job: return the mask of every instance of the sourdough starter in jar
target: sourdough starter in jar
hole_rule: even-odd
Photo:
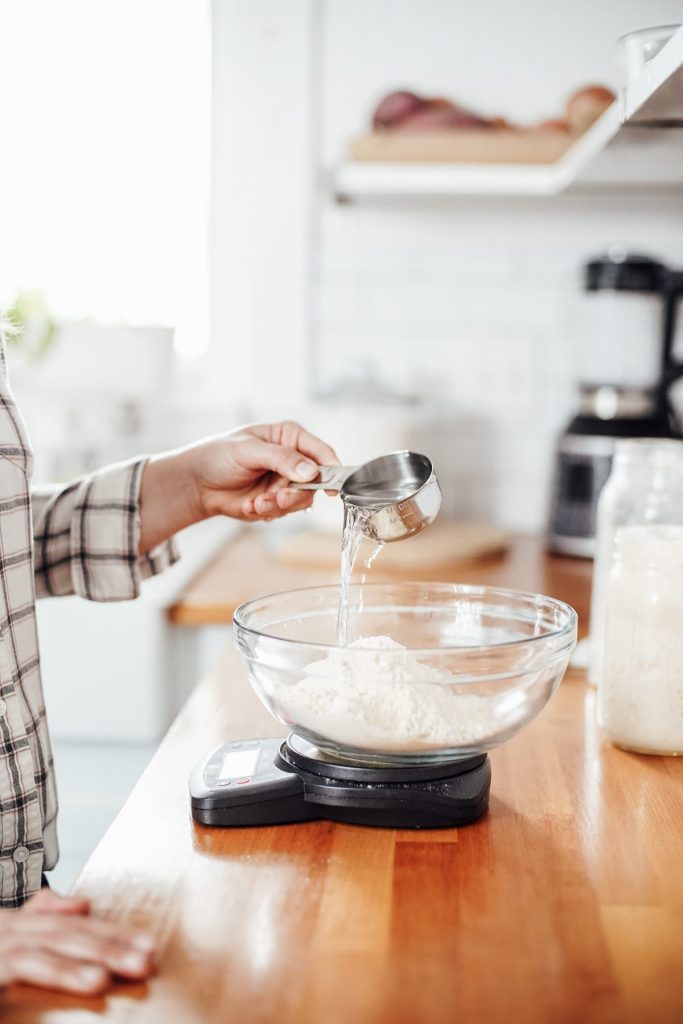
[[[606,582],[613,562],[615,537],[618,529],[626,526],[663,524],[668,525],[683,525],[683,441],[670,439],[630,439],[616,443],[612,472],[601,493],[598,505],[596,545],[591,603],[590,634],[591,639],[589,681],[595,684],[600,683],[602,651],[604,640],[604,607]]]
[[[602,674],[599,689],[599,720],[610,740],[618,746],[643,753],[683,754],[683,526],[654,526],[624,526],[616,535],[614,561],[605,589],[605,625]]]

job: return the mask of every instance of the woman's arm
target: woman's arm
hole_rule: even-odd
[[[334,464],[339,461],[331,448],[296,423],[286,422],[246,427],[179,450],[112,466],[63,486],[35,488],[32,493],[36,592],[39,597],[75,594],[94,601],[130,600],[138,595],[142,580],[163,570],[177,557],[170,538],[184,527],[219,514],[247,521],[270,520],[311,505],[313,492],[291,490],[289,481],[313,479],[320,464]]]
[[[31,501],[33,524],[35,585],[37,597],[77,595],[90,600],[103,601],[130,600],[138,595],[142,580],[167,568],[177,558],[173,545],[166,543],[139,556],[139,501],[142,475],[147,459],[141,458],[109,467],[61,486],[38,486],[32,488]]]

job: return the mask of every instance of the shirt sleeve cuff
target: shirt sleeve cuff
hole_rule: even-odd
[[[97,601],[119,601],[135,599],[139,594],[143,580],[161,572],[177,560],[178,552],[173,541],[165,542],[143,555],[138,554],[140,535],[140,490],[142,475],[147,459],[143,458],[136,461],[114,466],[92,475],[83,482],[71,523],[70,544],[74,592],[87,599]]]

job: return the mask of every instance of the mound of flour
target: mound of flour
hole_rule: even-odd
[[[449,690],[444,672],[420,660],[417,655],[384,635],[359,640],[307,666],[303,680],[278,690],[278,701],[292,722],[342,745],[379,751],[411,751],[475,744],[493,735],[499,726],[489,698],[455,694]]]

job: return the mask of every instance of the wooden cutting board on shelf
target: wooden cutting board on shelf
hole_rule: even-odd
[[[574,136],[561,131],[489,130],[459,130],[412,133],[405,131],[386,131],[359,136],[351,141],[349,151],[351,159],[359,161],[380,162],[403,162],[501,164],[547,164],[556,162],[576,140]]]
[[[498,555],[507,550],[508,542],[505,534],[497,527],[471,522],[445,522],[436,522],[420,534],[405,541],[385,545],[373,568],[373,577],[384,576],[407,578],[429,577],[433,573],[441,573],[462,563]],[[302,530],[281,538],[272,552],[279,562],[296,568],[338,571],[340,556],[340,538],[337,534],[311,530]],[[373,545],[364,540],[358,565],[371,553]]]

